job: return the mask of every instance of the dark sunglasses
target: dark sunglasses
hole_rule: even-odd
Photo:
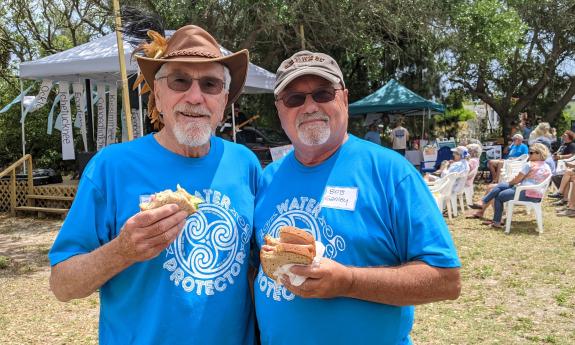
[[[311,95],[312,99],[317,103],[325,103],[333,101],[335,97],[336,91],[342,89],[338,89],[331,87],[326,87],[317,89],[312,92],[307,93],[303,92],[288,92],[282,97],[275,100],[281,100],[285,106],[289,108],[293,108],[298,107],[304,104],[308,95]]]
[[[174,73],[161,77],[157,78],[157,80],[163,79],[167,79],[167,85],[171,90],[179,92],[184,92],[188,90],[192,85],[194,80],[198,81],[199,86],[201,91],[206,94],[215,95],[220,94],[224,87],[224,81],[215,77],[206,76],[199,78],[193,78],[188,75],[181,73]]]
[[[538,152],[532,151],[527,152],[530,154],[528,155],[537,154],[538,154]]]

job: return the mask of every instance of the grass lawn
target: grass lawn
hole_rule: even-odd
[[[462,294],[458,300],[431,304],[417,307],[415,324],[412,335],[415,344],[575,344],[575,219],[555,217],[553,208],[546,199],[544,221],[545,233],[537,236],[534,218],[523,213],[516,214],[510,235],[483,225],[477,220],[465,219],[461,216],[448,223],[462,260]],[[12,218],[0,213],[0,344],[97,344],[98,299],[96,295],[68,303],[60,303],[52,296],[48,286],[49,266],[46,255],[61,223],[57,220],[40,220],[32,218]]]

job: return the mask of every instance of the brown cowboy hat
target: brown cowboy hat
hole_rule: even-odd
[[[157,58],[153,58],[142,56],[136,56],[141,72],[150,88],[153,90],[155,75],[161,66],[167,62],[179,62],[196,63],[217,62],[227,66],[230,72],[231,78],[228,100],[226,107],[230,105],[238,98],[245,83],[248,68],[249,58],[247,49],[225,56],[221,53],[219,44],[210,34],[200,27],[193,25],[188,25],[179,29],[168,39],[166,48],[162,55]]]

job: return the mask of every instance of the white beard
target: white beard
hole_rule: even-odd
[[[303,114],[297,117],[296,122],[297,133],[299,138],[302,143],[309,146],[316,145],[321,145],[325,143],[330,138],[331,132],[329,125],[329,117],[321,112],[317,112],[309,114]],[[304,120],[308,120],[311,118],[315,118],[319,119],[326,120],[326,122],[317,122],[313,124],[307,124],[302,127],[299,126]]]
[[[204,145],[210,140],[212,133],[212,127],[209,119],[203,117],[198,119],[189,120],[186,118],[181,118],[177,123],[173,130],[174,135],[179,144],[192,147],[196,147]],[[179,104],[174,107],[174,115],[176,112],[193,113],[211,116],[210,112],[204,106],[193,106],[185,104]]]

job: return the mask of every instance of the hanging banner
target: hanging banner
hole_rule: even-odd
[[[128,141],[126,123],[126,116],[122,105],[121,114],[120,112],[121,122],[121,143],[126,142]]]
[[[76,110],[76,121],[79,125],[75,126],[80,128],[83,142],[84,150],[86,152],[88,151],[87,144],[87,134],[85,116],[84,110],[86,107],[85,95],[84,90],[84,84],[76,81],[73,85],[73,91],[75,100]]]
[[[14,104],[19,103],[22,98],[27,94],[32,87],[32,85],[31,85],[19,95],[15,98],[8,104],[1,109],[0,112],[1,113],[7,112]]]
[[[112,144],[116,142],[117,120],[117,89],[115,84],[111,84],[113,85],[109,85],[108,104],[108,113],[107,134],[106,145]]]
[[[60,101],[60,94],[58,94],[54,100],[54,101],[49,114],[48,116],[47,129],[47,134],[50,135],[52,134],[53,125],[54,125],[53,115],[55,108]]]
[[[98,95],[96,103],[97,113],[97,122],[96,126],[97,134],[97,138],[96,142],[98,151],[103,148],[106,144],[106,111],[105,84],[97,83],[97,95]]]
[[[135,139],[141,136],[141,123],[139,119],[139,113],[138,109],[133,108],[131,112],[132,121],[133,137]]]
[[[74,160],[75,158],[73,135],[73,125],[72,120],[70,103],[69,86],[69,82],[59,82],[60,107],[61,121],[61,132],[62,152],[62,156],[63,160]]]
[[[27,106],[21,117],[21,123],[25,121],[26,116],[28,112],[33,112],[43,107],[48,101],[48,97],[51,90],[53,86],[53,81],[48,79],[44,79],[40,87],[39,92],[34,98],[31,104]]]

